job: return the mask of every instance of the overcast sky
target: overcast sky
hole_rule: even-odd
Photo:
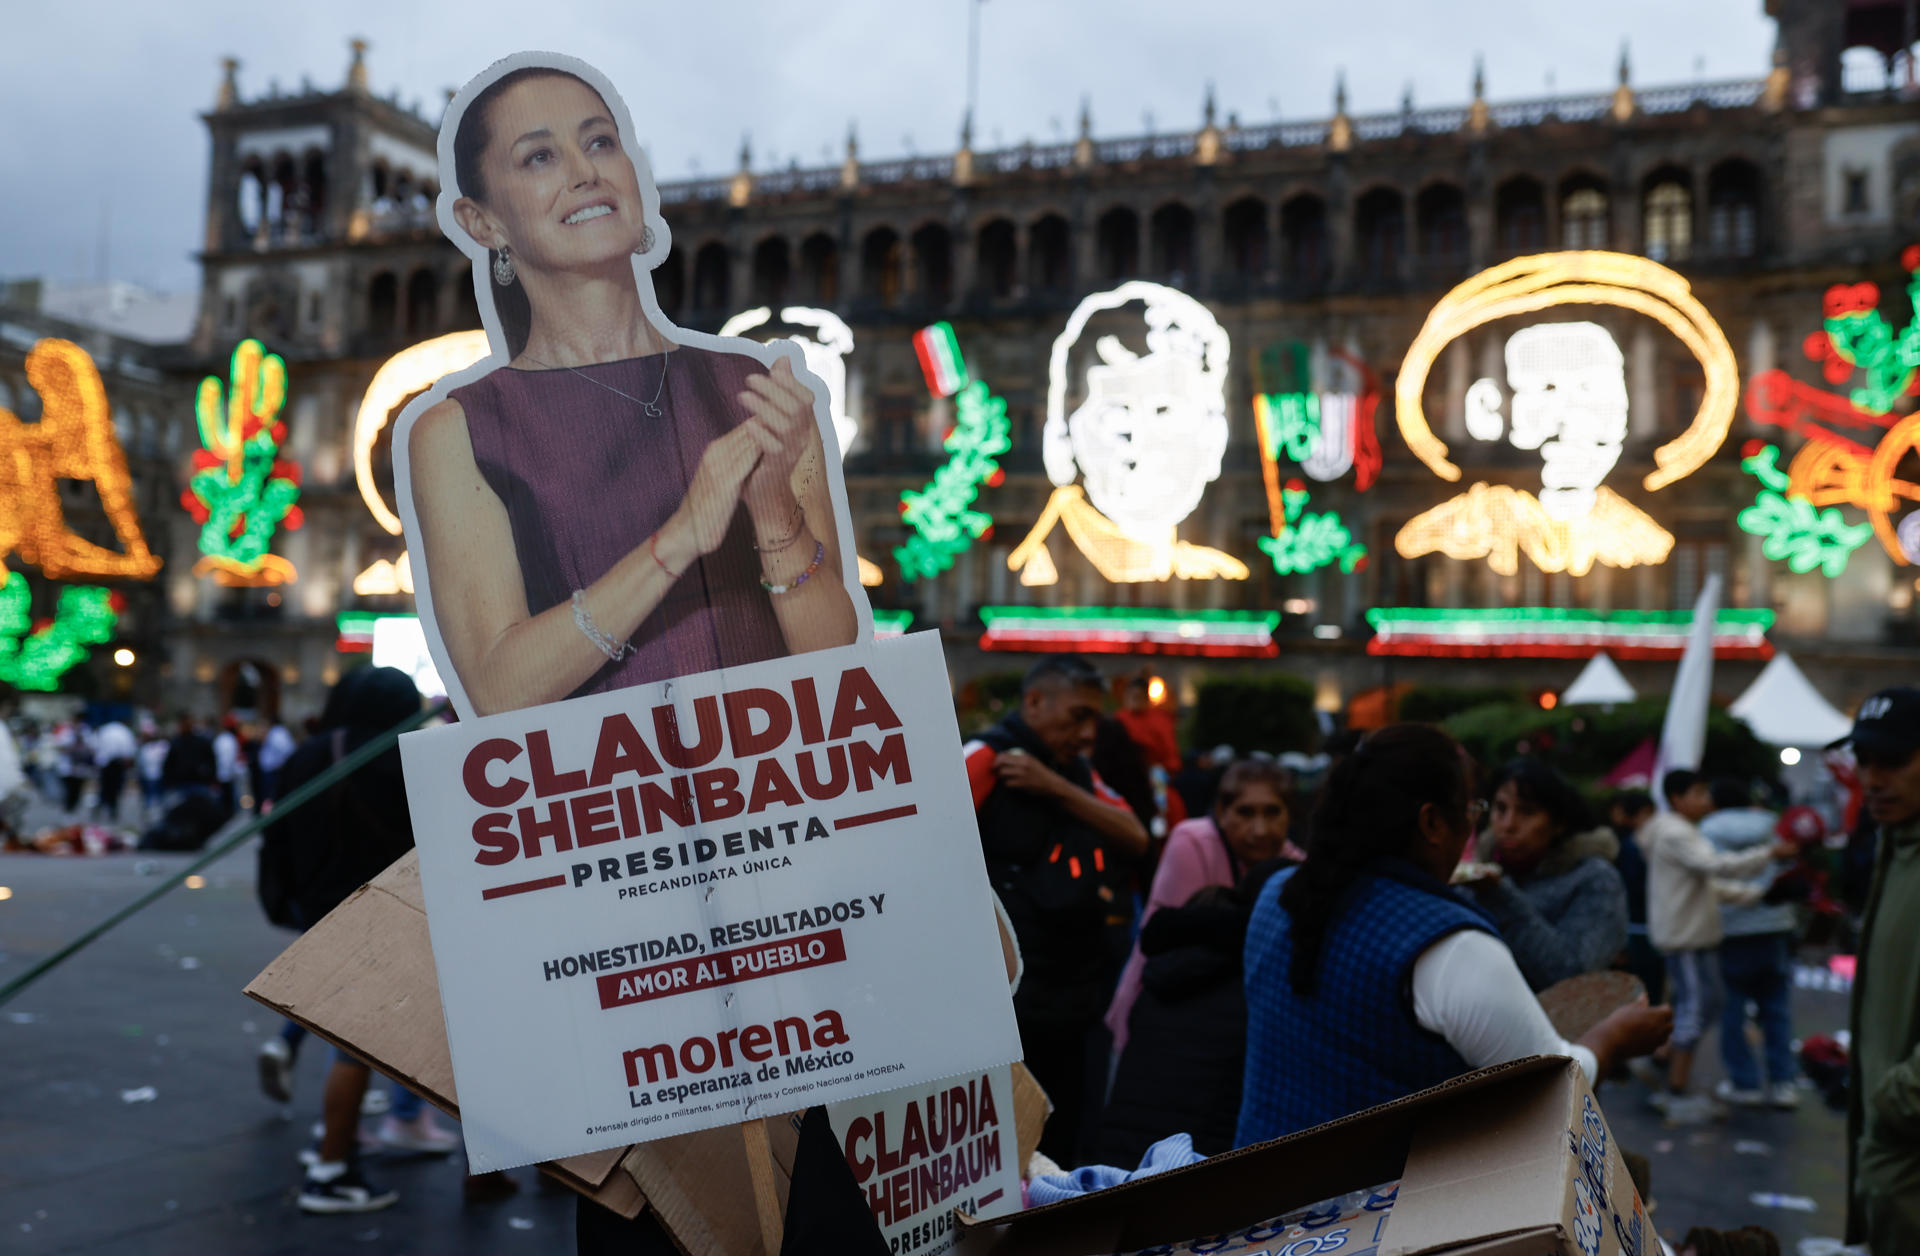
[[[502,55],[529,47],[571,53],[600,66],[623,92],[662,181],[733,170],[742,133],[751,133],[756,167],[838,161],[849,121],[857,126],[864,158],[951,151],[965,104],[969,0],[544,0],[532,4],[485,0],[347,0],[273,7],[254,0],[80,0],[65,4],[19,2],[7,7],[0,57],[0,275],[83,283],[99,275],[103,234],[108,275],[170,290],[196,287],[209,145],[198,114],[213,103],[222,54],[240,57],[242,95],[344,81],[349,36],[369,38],[373,90],[418,101],[436,119],[444,93]],[[1206,82],[1244,123],[1328,116],[1336,71],[1345,68],[1353,113],[1393,110],[1410,83],[1418,106],[1465,101],[1476,53],[1484,56],[1492,99],[1611,88],[1619,45],[1629,43],[1636,83],[1655,84],[1764,74],[1774,35],[1760,0],[1355,0],[1311,5],[1289,0],[991,0],[982,7],[978,148],[1071,137],[1081,96],[1090,98],[1097,136],[1197,127]]]

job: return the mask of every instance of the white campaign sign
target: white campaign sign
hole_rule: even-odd
[[[1020,1209],[1020,1177],[1011,1067],[1001,1066],[981,1073],[829,1105],[828,1118],[890,1251],[925,1256],[946,1256],[954,1247],[953,1210],[957,1207],[978,1218],[992,1218]]]
[[[647,684],[410,734],[401,742],[432,940],[471,1168],[477,1172],[638,1142],[964,1075],[978,1076],[1021,1055],[938,636],[925,633]]]

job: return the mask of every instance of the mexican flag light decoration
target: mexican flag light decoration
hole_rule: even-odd
[[[293,564],[268,550],[279,526],[297,530],[305,520],[296,502],[300,491],[300,468],[279,453],[287,431],[279,416],[286,398],[286,368],[281,356],[267,353],[258,339],[242,339],[233,352],[227,386],[211,375],[201,382],[196,399],[196,412],[203,448],[193,454],[193,473],[181,503],[201,526],[199,545],[202,555],[193,572],[232,586],[288,584],[297,576]]]

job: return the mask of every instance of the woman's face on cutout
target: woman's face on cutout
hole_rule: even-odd
[[[491,104],[488,120],[489,144],[482,157],[486,196],[474,235],[490,247],[509,245],[517,267],[552,271],[591,270],[625,260],[642,246],[645,223],[637,173],[609,109],[597,92],[572,76],[555,75],[530,78],[509,88]],[[484,238],[489,228],[500,238]]]
[[[1216,814],[1216,820],[1231,849],[1245,863],[1257,863],[1276,856],[1287,839],[1289,827],[1289,816],[1285,804],[1271,786],[1265,783],[1253,783],[1240,790],[1231,802],[1223,802]]]

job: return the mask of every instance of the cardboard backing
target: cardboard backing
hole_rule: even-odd
[[[1398,1178],[1400,1192],[1378,1250],[1380,1256],[1407,1256],[1526,1253],[1530,1256],[1644,1256],[1654,1232],[1578,1065],[1562,1057],[1533,1057],[1463,1076],[1436,1088],[1296,1134],[1078,1198],[983,1222],[962,1215],[958,1256],[1055,1256],[1136,1251],[1239,1230],[1299,1208]],[[1596,1126],[1604,1138],[1591,1140],[1592,1169],[1581,1160],[1582,1137]],[[1622,1232],[1643,1236],[1638,1247],[1621,1241]],[[1587,1200],[1598,1200],[1598,1216],[1582,1210]]]
[[[459,1110],[415,853],[407,853],[292,943],[244,988],[248,996],[357,1056],[458,1119]],[[738,1125],[626,1147],[611,1148],[540,1165],[541,1171],[624,1217],[632,1219],[650,1204],[677,1244],[694,1256],[739,1256],[763,1251],[752,1206],[752,1185]],[[1032,1157],[1051,1106],[1045,1094],[1023,1065],[1013,1065],[1015,1126],[1021,1166]],[[797,1113],[765,1120],[783,1209],[797,1136]],[[1019,971],[1020,958],[1002,919],[1002,944],[1010,982]]]

